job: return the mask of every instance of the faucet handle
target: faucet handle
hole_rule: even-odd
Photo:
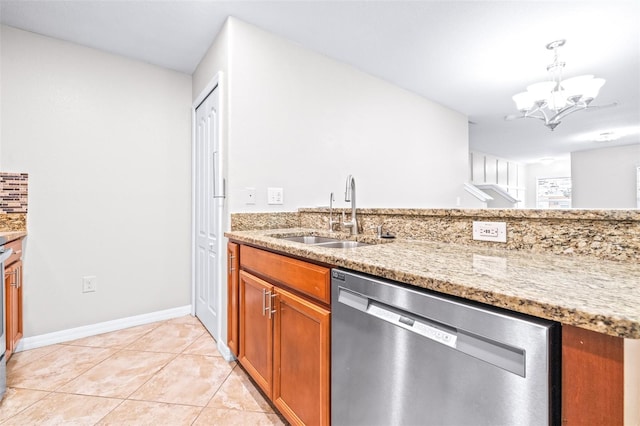
[[[378,225],[370,226],[369,229],[376,229],[376,234],[378,238],[381,238],[382,234],[382,229],[383,225],[382,224]]]

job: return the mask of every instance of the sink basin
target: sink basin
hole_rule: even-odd
[[[336,238],[316,236],[291,236],[287,237],[277,237],[283,240],[313,245],[320,247],[333,248],[352,248],[370,245],[366,243],[356,241],[346,240],[341,240]]]
[[[371,245],[369,244],[356,241],[334,241],[336,242],[332,242],[320,244],[315,244],[319,247],[334,248],[354,248],[359,247]]]
[[[289,241],[302,243],[307,244],[314,244],[331,243],[340,242],[340,240],[333,238],[324,237],[316,236],[293,236],[289,237],[283,237],[279,239],[281,239]]]

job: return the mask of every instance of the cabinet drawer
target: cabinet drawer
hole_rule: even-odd
[[[21,259],[22,255],[22,239],[18,239],[7,243],[4,245],[5,249],[12,248],[13,252],[11,256],[5,261],[5,266],[8,266],[17,261]]]
[[[264,276],[326,303],[330,303],[330,269],[295,259],[242,245],[241,250],[240,259],[241,267],[249,269]]]

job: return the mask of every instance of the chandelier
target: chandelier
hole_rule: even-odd
[[[558,49],[564,45],[567,40],[557,40],[546,45],[547,49],[552,50],[554,55],[553,63],[546,67],[550,75],[550,80],[529,85],[526,91],[512,96],[517,108],[522,115],[516,118],[534,118],[542,120],[547,127],[553,131],[560,123],[563,118],[577,111],[589,108],[591,103],[598,94],[600,89],[605,84],[605,79],[596,78],[592,75],[583,75],[562,80],[562,72],[566,63],[559,61]]]

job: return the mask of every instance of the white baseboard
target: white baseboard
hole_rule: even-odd
[[[217,341],[217,348],[218,350],[226,361],[230,362],[236,360],[236,357],[232,354],[230,349],[226,344],[221,341]]]
[[[192,308],[190,304],[185,306],[133,316],[70,329],[23,338],[19,343],[16,349],[17,352],[69,341],[113,331],[129,328],[135,326],[141,325],[188,315],[192,314]]]

